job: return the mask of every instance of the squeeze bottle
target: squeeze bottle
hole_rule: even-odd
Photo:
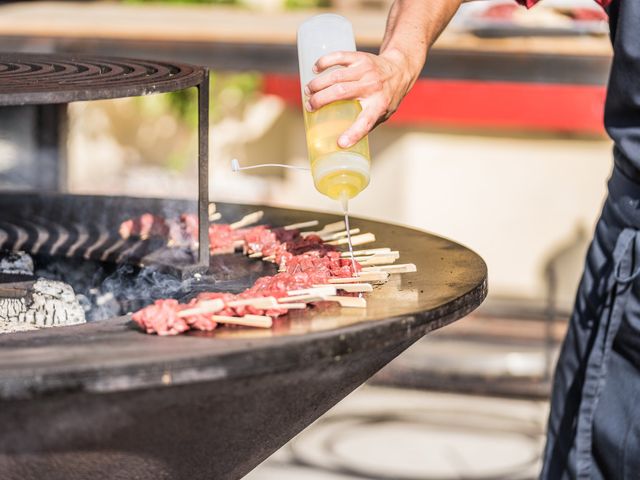
[[[303,107],[308,153],[310,160],[311,171],[316,189],[323,194],[341,202],[346,213],[348,200],[356,196],[368,185],[370,177],[370,159],[368,137],[364,138],[350,148],[340,148],[337,142],[338,138],[355,120],[362,109],[358,100],[335,101],[311,113]],[[320,14],[306,21],[299,27],[297,38],[299,64],[303,103],[305,99],[304,88],[315,76],[326,74],[328,70],[319,74],[313,73],[313,66],[320,57],[335,51],[355,51],[355,42],[352,27],[349,21],[343,17],[335,14]]]

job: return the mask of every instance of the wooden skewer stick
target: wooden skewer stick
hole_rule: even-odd
[[[256,223],[262,219],[264,215],[264,211],[257,211],[244,216],[241,220],[240,220],[229,225],[232,230],[236,230],[247,226]]]
[[[355,260],[359,262],[363,266],[385,265],[392,264],[400,257],[399,252],[392,252],[388,254],[379,254],[367,257],[356,257]]]
[[[409,273],[413,273],[417,271],[417,268],[415,264],[399,264],[395,265],[388,265],[373,267],[366,267],[362,269],[362,273],[369,273],[384,272],[390,274]]]
[[[367,272],[361,272],[358,277],[335,278],[329,279],[328,283],[332,284],[351,283],[371,282],[372,283],[383,283],[387,281],[389,274],[383,271],[371,271]]]
[[[346,292],[353,293],[365,293],[372,292],[373,288],[371,284],[367,283],[351,283],[353,284],[345,283],[338,283],[334,284],[329,285],[334,287],[338,290],[342,290]],[[314,285],[314,287],[321,287],[324,285]]]
[[[351,277],[356,280],[375,283],[383,283],[388,281],[389,273],[382,271],[376,272],[361,272],[355,277]]]
[[[342,230],[344,230],[346,227],[344,220],[340,220],[340,221],[325,225],[322,229],[321,231],[326,233],[330,232],[334,232]]]
[[[209,314],[217,312],[224,308],[224,301],[221,299],[216,299],[212,300],[205,300],[200,302],[192,308],[183,310],[177,313],[178,317],[182,318],[196,315]]]
[[[262,258],[263,256],[262,252],[257,252],[249,254],[249,258]]]
[[[275,262],[276,257],[274,256],[276,255],[269,255],[271,256],[263,257],[262,258],[263,260],[269,262]]]
[[[367,304],[366,299],[359,297],[335,296],[327,296],[323,298],[326,301],[331,301],[338,302],[341,307],[350,308],[366,308]]]
[[[277,307],[273,307],[275,308],[282,309],[306,309],[308,304],[304,303],[299,303],[291,302],[289,303],[279,303]]]
[[[311,227],[316,226],[319,224],[319,220],[312,220],[310,221],[297,223],[288,225],[284,227],[283,226],[284,230],[291,230],[307,228]]]
[[[279,298],[278,300],[279,304],[294,303],[300,303],[302,302],[307,303],[321,301],[323,300],[324,296],[315,294],[307,294],[305,295],[299,295]]]
[[[232,247],[220,247],[215,249],[211,251],[211,255],[216,255],[231,254],[235,253],[236,249],[237,248]]]
[[[215,212],[212,214],[210,214],[208,218],[209,222],[214,222],[219,220],[222,218],[222,214],[219,212]]]
[[[319,237],[324,241],[327,241],[339,239],[345,237],[347,237],[349,232],[352,236],[360,233],[360,229],[358,228],[353,228],[355,229],[351,229],[348,233],[347,230],[334,233],[326,234]]]
[[[363,267],[368,267],[382,265],[387,265],[394,264],[398,258],[388,257],[384,257],[372,259],[371,260],[360,257],[360,258],[356,257],[355,260],[357,262]]]
[[[312,234],[320,236],[345,230],[346,226],[344,220],[342,220],[337,222],[325,225],[321,230],[308,232],[302,232],[302,236],[312,235]]]
[[[277,307],[278,305],[277,299],[274,297],[258,297],[246,299],[236,300],[226,303],[230,307],[251,306],[259,309],[267,309]]]
[[[213,215],[217,210],[216,204],[214,202],[210,202],[208,206],[208,215]]]
[[[324,285],[320,286],[315,286],[310,288],[293,290],[287,292],[288,296],[311,295],[321,296],[330,295],[336,295],[336,287],[332,285]]]
[[[211,319],[217,323],[238,325],[251,327],[264,328],[271,328],[273,324],[273,320],[270,316],[254,315],[245,315],[240,317],[217,315],[212,315]]]
[[[386,248],[378,248],[362,250],[355,250],[353,253],[355,257],[370,256],[382,253],[390,253],[392,252],[390,248],[384,247]],[[341,252],[341,257],[345,258],[346,257],[350,257],[350,252]]]
[[[374,234],[370,233],[360,234],[362,235],[351,236],[351,242],[353,246],[361,245],[363,244],[375,242],[376,239]],[[326,242],[330,245],[344,245],[348,244],[348,238],[342,238],[334,241]]]

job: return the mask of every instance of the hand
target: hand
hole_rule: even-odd
[[[360,102],[362,110],[355,121],[338,139],[338,145],[343,148],[347,148],[355,144],[380,123],[386,120],[396,109],[415,81],[405,56],[397,50],[390,50],[377,55],[361,52],[335,52],[321,57],[314,66],[314,72],[321,73],[332,67],[342,66],[318,76],[305,87],[305,108],[311,112],[335,101],[356,99]]]

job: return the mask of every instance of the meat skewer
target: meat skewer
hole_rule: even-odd
[[[273,318],[286,314],[290,309],[305,309],[310,303],[330,301],[346,308],[366,308],[366,298],[337,295],[338,290],[350,293],[366,293],[374,291],[372,285],[387,282],[390,273],[416,272],[414,264],[394,265],[400,253],[387,248],[373,248],[354,251],[355,261],[350,260],[348,252],[340,252],[336,249],[347,242],[346,236],[353,234],[353,245],[359,245],[376,241],[372,233],[359,234],[359,229],[346,230],[344,221],[326,225],[317,232],[300,232],[300,228],[308,228],[318,225],[318,221],[302,222],[279,228],[271,228],[264,225],[249,227],[263,218],[263,211],[257,211],[247,215],[235,223],[208,225],[212,253],[231,252],[241,249],[251,258],[259,258],[279,264],[281,273],[258,279],[252,287],[238,295],[219,293],[203,293],[187,304],[181,304],[174,300],[159,300],[132,315],[132,319],[142,326],[147,332],[162,335],[173,335],[189,330],[213,330],[219,323],[268,328],[273,325]],[[178,229],[175,222],[159,221],[157,227],[147,216],[144,231],[165,233],[192,241],[197,237],[198,225],[195,216],[182,214]],[[210,217],[216,213],[211,206]]]

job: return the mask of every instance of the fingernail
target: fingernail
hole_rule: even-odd
[[[310,91],[309,87],[307,86],[305,86],[304,90],[304,94],[307,96],[309,96],[311,92]]]
[[[338,142],[339,146],[343,148],[346,148],[350,146],[349,143],[349,138],[346,136],[344,135],[339,137]]]
[[[318,69],[317,65],[314,64],[312,68],[313,73],[317,73],[319,72]]]
[[[305,108],[306,110],[310,112],[313,112],[313,108],[309,102],[307,101],[304,102]]]

